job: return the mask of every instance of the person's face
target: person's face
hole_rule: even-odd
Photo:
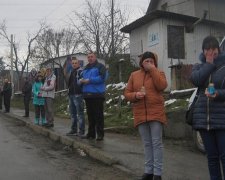
[[[80,67],[79,62],[78,60],[72,60],[72,65],[73,69],[76,69]]]
[[[88,61],[91,65],[92,64],[96,62],[96,55],[94,53],[90,53],[89,55],[88,53],[87,59],[88,57]]]
[[[7,83],[8,83],[8,79],[5,79],[4,82]]]
[[[46,76],[49,76],[51,73],[52,72],[50,68],[49,68],[47,69],[46,70]]]
[[[211,48],[209,49],[204,49],[204,54],[206,57],[210,55],[214,57],[212,58],[215,59],[218,57],[219,53],[219,52],[218,48],[213,49]]]
[[[153,67],[155,67],[154,60],[153,58],[149,58],[145,59],[142,63],[142,65],[146,71],[148,71]]]
[[[143,67],[145,64],[149,64],[154,65],[154,59],[152,58],[148,58],[144,60],[142,64],[143,64]]]
[[[40,76],[38,76],[38,81],[41,81],[42,79],[42,77]]]

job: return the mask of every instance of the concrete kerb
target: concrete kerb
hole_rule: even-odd
[[[120,165],[121,167],[121,164],[118,159],[115,158],[111,156],[105,152],[92,146],[86,144],[82,142],[72,139],[72,138],[61,135],[58,133],[45,128],[40,126],[35,125],[31,123],[16,115],[12,114],[3,114],[6,116],[14,119],[19,120],[25,124],[23,125],[25,125],[30,128],[37,133],[45,136],[48,137],[54,141],[57,141],[63,144],[68,146],[72,146],[75,149],[81,149],[91,157],[94,159],[98,160],[108,165]],[[117,167],[119,166],[114,166]]]
[[[119,160],[118,160],[115,158],[114,158],[105,152],[92,146],[86,144],[79,141],[74,141],[73,146],[75,149],[79,148],[85,151],[85,153],[86,153],[91,157],[104,163],[108,165],[119,164]]]

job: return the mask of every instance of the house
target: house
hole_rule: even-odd
[[[67,87],[67,83],[70,73],[72,69],[71,61],[72,57],[76,57],[80,62],[82,68],[88,64],[87,55],[87,54],[78,52],[80,53],[77,53],[64,56],[56,57],[57,58],[52,58],[46,61],[39,66],[41,67],[45,67],[51,65],[53,68],[54,66],[54,73],[56,76],[56,89],[57,91],[66,89]],[[105,64],[105,60],[101,59],[98,58],[97,60],[101,63]]]
[[[192,65],[198,62],[198,58],[201,51],[202,40],[208,35],[214,35],[220,42],[225,34],[225,15],[224,11],[225,5],[225,0],[151,0],[146,13],[144,16],[129,24],[122,28],[121,31],[130,35],[130,57],[132,61],[139,61],[138,55],[139,55],[146,51],[152,51],[157,53],[159,58],[159,68],[163,70],[166,74],[168,82],[168,86],[167,90],[190,88],[190,82],[187,80],[191,71]]]

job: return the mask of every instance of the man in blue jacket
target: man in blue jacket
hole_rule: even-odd
[[[86,136],[84,136],[88,139],[95,139],[99,141],[103,140],[104,136],[104,115],[103,108],[104,110],[105,90],[105,81],[107,77],[107,74],[105,66],[97,61],[97,59],[95,53],[91,52],[89,52],[87,57],[89,62],[85,68],[84,68],[82,76],[82,79],[80,79],[80,83],[84,85],[83,86],[82,90],[86,105],[88,118],[88,132]]]

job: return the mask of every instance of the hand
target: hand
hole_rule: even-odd
[[[205,94],[208,98],[212,98],[212,99],[216,97],[217,96],[217,92],[213,93],[215,94],[211,94],[208,92],[208,88],[206,88],[205,93]]]
[[[210,49],[208,50],[204,50],[204,54],[206,59],[206,62],[213,64],[214,60],[218,55],[218,50],[216,49],[212,50],[214,49]]]
[[[89,79],[81,79],[80,82],[82,84],[88,84],[90,82]]]
[[[138,99],[143,99],[145,95],[145,93],[143,92],[136,92],[135,96],[137,100]]]
[[[145,70],[145,71],[149,71],[153,68],[155,68],[155,64],[149,61],[145,61],[147,60],[143,61],[143,63],[142,64]]]

